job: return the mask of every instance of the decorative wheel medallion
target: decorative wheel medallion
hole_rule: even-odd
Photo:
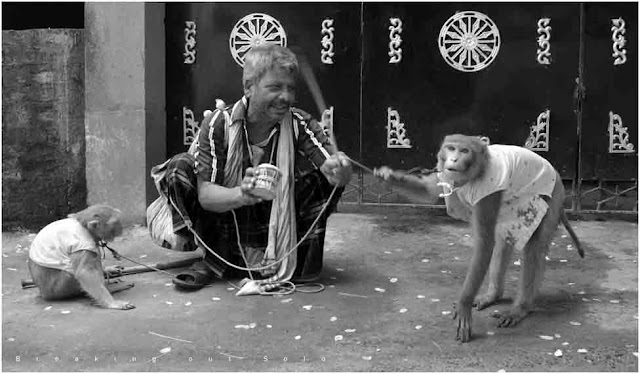
[[[266,14],[258,13],[254,13],[246,16],[236,23],[232,30],[229,40],[229,45],[231,53],[234,59],[240,66],[244,66],[244,55],[254,46],[267,43],[279,44],[286,47],[287,43],[287,38],[283,27],[276,19]]]
[[[498,53],[500,45],[500,35],[497,27],[493,21],[484,14],[474,11],[463,11],[455,14],[446,21],[440,31],[438,43],[441,54],[445,61],[455,69],[465,72],[475,72],[483,69],[493,62]]]

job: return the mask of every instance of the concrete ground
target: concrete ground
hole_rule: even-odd
[[[152,272],[122,277],[136,286],[115,296],[130,301],[137,307],[129,312],[99,309],[85,299],[61,302],[46,302],[39,297],[37,289],[21,289],[20,279],[29,278],[25,263],[29,244],[35,234],[27,232],[2,233],[2,371],[379,371],[638,371],[638,222],[608,221],[571,222],[586,249],[586,259],[579,258],[564,230],[559,229],[550,252],[545,279],[538,300],[539,309],[515,328],[497,328],[489,312],[509,307],[505,304],[474,313],[473,328],[474,340],[466,344],[457,343],[450,312],[461,287],[471,252],[468,226],[426,209],[388,209],[365,213],[351,213],[341,206],[340,212],[331,216],[327,232],[325,264],[321,283],[327,288],[319,293],[295,293],[283,296],[234,296],[235,289],[225,280],[195,292],[180,292],[173,287],[169,275]],[[144,227],[133,227],[111,246],[124,255],[145,263],[172,261],[200,254],[171,252],[152,244]],[[513,295],[519,270],[517,254],[507,276],[507,295]],[[106,265],[119,263],[107,254]],[[120,263],[126,267],[136,265],[124,260]]]

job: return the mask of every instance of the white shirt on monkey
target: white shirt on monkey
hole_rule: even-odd
[[[50,268],[73,272],[70,256],[72,253],[83,250],[91,251],[100,255],[100,251],[95,241],[87,229],[80,224],[80,222],[72,218],[68,218],[56,221],[47,225],[37,234],[32,243],[29,250],[29,256],[32,261],[39,265]]]
[[[469,221],[471,208],[483,198],[498,191],[503,191],[502,203],[498,215],[496,229],[496,240],[509,242],[517,250],[521,250],[535,231],[548,210],[548,204],[540,196],[551,196],[555,185],[557,174],[552,165],[544,158],[525,148],[516,146],[495,144],[488,146],[489,158],[483,177],[468,183],[456,190],[457,197],[453,195],[445,198],[448,213],[453,217]]]

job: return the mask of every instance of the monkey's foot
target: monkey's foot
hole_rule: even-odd
[[[134,283],[130,282],[123,282],[120,281],[112,283],[107,283],[106,286],[107,289],[111,294],[129,289],[133,287],[134,287]]]
[[[494,294],[487,294],[483,296],[475,299],[473,305],[477,310],[481,310],[486,308],[492,305],[496,304],[502,299],[500,295]]]
[[[491,317],[498,318],[499,320],[497,326],[500,327],[512,327],[518,324],[522,320],[531,312],[529,309],[522,306],[515,306],[510,311],[505,313],[495,312],[491,314]]]

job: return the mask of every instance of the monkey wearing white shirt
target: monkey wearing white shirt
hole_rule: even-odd
[[[99,246],[99,241],[107,242],[122,234],[123,229],[119,217],[119,211],[107,205],[93,205],[81,211],[70,215],[66,218],[53,222],[46,226],[37,234],[32,243],[29,252],[28,267],[34,283],[39,289],[41,296],[46,300],[57,300],[71,298],[85,294],[92,298],[98,306],[105,308],[127,310],[135,308],[128,302],[114,299],[111,294],[134,286],[130,283],[122,283],[105,285],[104,274]]]
[[[471,339],[472,305],[480,310],[498,302],[503,296],[505,275],[514,249],[523,251],[523,265],[517,298],[509,312],[497,315],[499,327],[515,326],[532,311],[535,297],[544,273],[545,259],[550,242],[561,221],[576,244],[579,255],[584,258],[584,253],[563,209],[565,191],[559,174],[546,159],[525,148],[505,145],[489,145],[487,139],[457,134],[446,136],[438,153],[437,172],[426,176],[418,176],[392,170],[385,166],[374,170],[374,175],[393,182],[397,186],[409,191],[414,196],[421,196],[434,203],[439,196],[444,196],[449,215],[471,222],[473,231],[473,255],[454,315],[458,323],[456,339],[466,342]],[[476,298],[478,291],[488,270],[489,286],[486,295]]]

